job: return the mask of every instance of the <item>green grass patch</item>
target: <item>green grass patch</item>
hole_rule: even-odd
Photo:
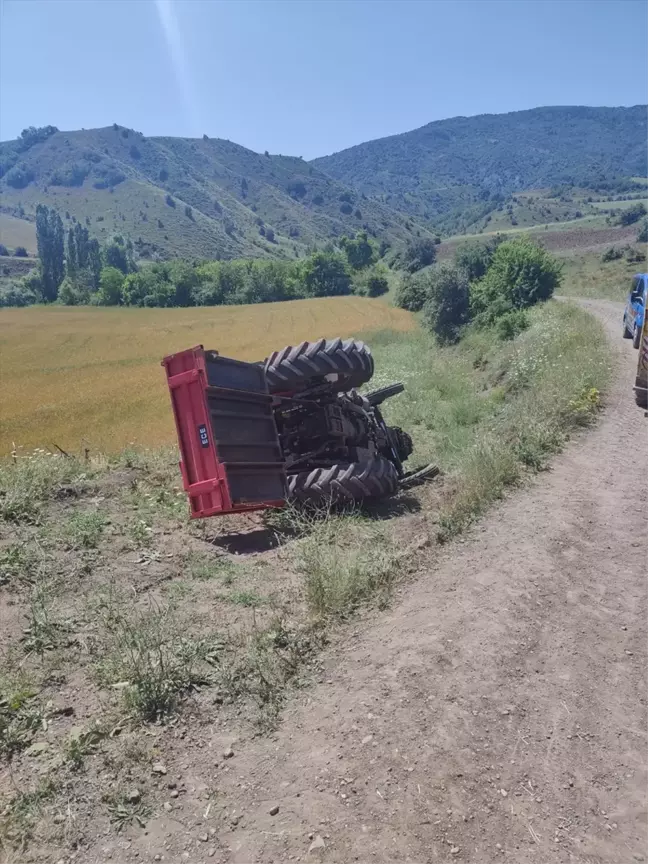
[[[630,262],[624,257],[602,263],[602,250],[595,253],[572,254],[564,260],[564,276],[560,291],[563,296],[609,299],[615,301],[625,302],[630,291],[632,275],[646,270],[646,263]]]
[[[413,435],[415,448],[411,461],[436,461],[446,476],[444,491],[445,500],[440,515],[439,539],[446,539],[466,527],[509,487],[520,481],[526,470],[542,470],[550,456],[560,449],[573,430],[590,422],[599,408],[600,394],[609,379],[610,362],[601,325],[589,314],[569,304],[552,301],[529,310],[529,328],[511,341],[501,341],[494,331],[470,329],[457,346],[439,349],[425,333],[403,336],[380,334],[371,341],[378,371],[370,386],[377,387],[391,380],[404,380],[406,392],[385,405],[388,422],[403,426]]]
[[[312,615],[318,618],[343,618],[353,613],[362,602],[373,601],[382,606],[386,601],[399,570],[399,555],[387,527],[357,513],[339,515],[331,514],[313,522],[309,533],[298,542],[294,554],[295,565],[303,577],[307,602]]]

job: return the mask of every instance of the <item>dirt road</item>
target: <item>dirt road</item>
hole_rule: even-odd
[[[646,554],[645,535],[648,422],[634,403],[631,388],[636,352],[620,338],[620,304],[592,300],[584,304],[602,319],[619,354],[618,374],[601,424],[574,443],[533,486],[512,496],[407,590],[397,605],[329,655],[324,681],[287,715],[272,744],[264,739],[237,749],[218,791],[243,818],[215,857],[232,862],[295,860],[311,861],[630,862],[646,857]]]

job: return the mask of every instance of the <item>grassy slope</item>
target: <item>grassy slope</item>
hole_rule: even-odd
[[[415,230],[404,216],[377,202],[367,200],[298,158],[260,155],[230,142],[214,139],[146,138],[136,131],[108,128],[59,133],[19,154],[15,142],[0,143],[0,156],[5,163],[15,160],[33,173],[34,180],[21,190],[10,187],[5,176],[0,182],[3,211],[33,221],[36,203],[50,204],[84,222],[89,217],[93,232],[105,235],[119,230],[143,241],[158,254],[209,257],[257,256],[293,256],[315,243],[356,231],[363,226],[393,242],[411,236]],[[76,164],[88,172],[82,186],[52,185],[56,173],[63,174]],[[114,192],[92,186],[116,171],[126,179],[114,178]],[[258,233],[262,224],[274,230],[277,242],[269,243]],[[178,202],[175,211],[164,203],[167,192]],[[350,214],[343,213],[341,195],[352,203]],[[186,204],[194,209],[194,222],[184,214]]]

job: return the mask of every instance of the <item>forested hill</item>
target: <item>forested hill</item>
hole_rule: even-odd
[[[100,129],[61,132],[52,127],[26,130],[18,140],[0,143],[0,208],[14,233],[20,230],[15,219],[24,220],[33,240],[33,222],[38,202],[54,207],[69,220],[74,218],[91,227],[91,233],[103,241],[116,232],[130,237],[144,257],[295,257],[311,246],[364,230],[390,243],[408,240],[419,229],[404,215],[379,202],[369,200],[298,157],[257,153],[222,139],[150,138],[116,124]]]
[[[647,118],[646,105],[627,108],[547,107],[505,114],[455,118],[433,122],[413,131],[368,142],[316,160],[312,164],[335,179],[404,213],[440,225],[449,214],[485,202],[497,195],[507,196],[514,192],[563,184],[592,187],[616,177],[647,176]]]

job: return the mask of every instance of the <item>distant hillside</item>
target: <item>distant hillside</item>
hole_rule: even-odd
[[[257,154],[231,142],[218,139],[146,138],[141,134],[116,125],[108,128],[67,132],[36,130],[22,140],[0,143],[0,236],[4,230],[17,234],[15,219],[33,221],[38,202],[56,207],[67,220],[75,218],[89,226],[92,234],[101,240],[118,231],[131,237],[144,257],[294,257],[308,247],[363,228],[391,243],[405,240],[419,230],[406,215],[397,213],[381,202],[368,200],[300,158]]]
[[[455,118],[433,122],[413,131],[368,142],[316,160],[312,164],[337,180],[397,210],[450,231],[475,224],[514,192],[563,185],[593,188],[614,178],[638,176],[645,177],[647,172],[647,124],[646,105],[628,108],[548,107],[505,114]]]

